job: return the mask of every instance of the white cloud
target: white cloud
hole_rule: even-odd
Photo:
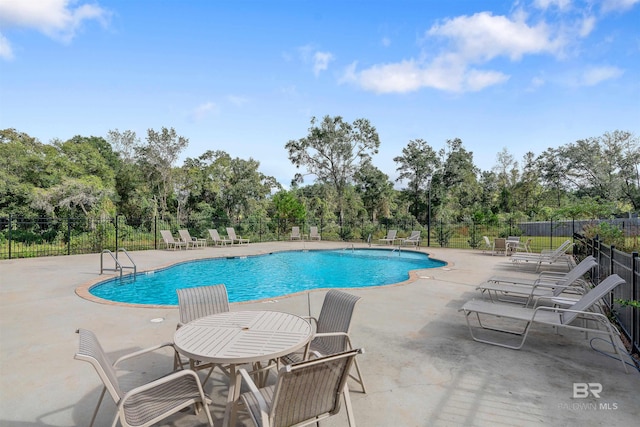
[[[190,117],[192,121],[197,122],[201,121],[207,117],[211,115],[217,114],[219,110],[216,104],[212,102],[207,102],[198,106],[190,113]]]
[[[21,27],[34,29],[52,38],[65,42],[70,42],[75,36],[84,21],[95,20],[106,26],[110,13],[96,4],[82,4],[72,8],[72,4],[77,2],[70,0],[39,0],[35,1],[27,0],[0,0],[0,22],[6,27]]]
[[[391,40],[387,37],[383,37],[381,41],[381,43],[383,47],[389,47],[391,44]]]
[[[14,56],[12,48],[10,43],[6,37],[4,37],[0,32],[0,58],[7,60],[12,60]]]
[[[328,69],[328,64],[335,58],[332,54],[328,52],[324,52],[316,51],[313,56],[313,70],[315,75],[318,76],[320,72]]]
[[[571,0],[535,0],[533,4],[540,9],[545,10],[552,6],[554,6],[561,10],[567,10],[571,5]]]
[[[523,18],[519,17],[514,20],[504,16],[494,16],[486,11],[470,16],[463,16],[448,20],[440,25],[436,25],[428,31],[428,35],[448,38],[455,49],[471,61],[486,61],[499,56],[506,56],[513,60],[519,60],[524,54],[557,53],[562,46],[562,41],[553,39],[550,30],[546,24],[542,23],[532,26],[527,25]]]
[[[604,0],[601,7],[604,12],[617,11],[625,11],[630,9],[640,2],[640,0]]]
[[[594,86],[606,80],[614,79],[620,77],[624,72],[620,69],[616,67],[606,66],[601,67],[593,67],[588,69],[584,72],[580,81],[581,85],[590,86]]]
[[[554,38],[551,30],[543,22],[531,27],[525,23],[525,14],[519,14],[513,19],[484,12],[469,16],[463,16],[447,20],[434,26],[426,32],[428,37],[445,39],[448,43],[448,50],[445,49],[431,60],[403,60],[397,63],[379,64],[360,71],[356,70],[357,64],[353,63],[346,70],[341,81],[357,84],[364,89],[379,93],[405,93],[419,90],[426,87],[455,92],[478,91],[490,86],[502,83],[508,80],[509,76],[497,70],[483,70],[477,67],[499,57],[506,57],[513,61],[520,60],[523,56],[531,54],[560,54],[564,43],[560,38]]]
[[[595,27],[596,22],[596,18],[593,16],[587,16],[580,22],[580,27],[578,32],[580,37],[585,37],[589,35],[593,30]]]

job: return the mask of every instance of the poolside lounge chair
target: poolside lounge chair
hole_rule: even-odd
[[[218,232],[217,229],[209,229],[208,231],[210,236],[214,243],[214,246],[219,245],[226,245],[227,243],[231,243],[231,240],[228,239],[224,237],[221,237]]]
[[[195,238],[191,237],[189,231],[186,229],[182,229],[177,231],[178,232],[182,241],[186,243],[186,248],[192,247],[193,248],[198,247],[202,247],[206,246],[206,239]]]
[[[401,240],[401,241],[403,245],[410,244],[418,246],[420,241],[420,233],[422,233],[418,230],[414,230],[409,237]]]
[[[380,238],[379,241],[388,244],[393,244],[396,239],[397,231],[398,230],[388,230],[387,234],[384,238]]]
[[[351,342],[349,333],[353,314],[356,303],[360,300],[359,296],[333,289],[325,294],[319,317],[307,317],[315,326],[314,337],[307,349],[308,353],[316,357],[342,352],[353,348]],[[304,355],[300,353],[293,353],[283,357],[280,361],[288,364],[301,361]],[[351,377],[362,387],[362,392],[367,393],[357,360],[355,363],[356,375]]]
[[[566,263],[569,268],[571,266],[572,258],[565,252],[573,246],[572,240],[567,240],[556,249],[550,252],[543,252],[539,254],[529,253],[519,253],[515,254],[511,257],[511,261],[521,265],[529,263],[536,265],[536,272],[540,269],[543,264],[551,265],[558,264],[562,264]]]
[[[528,238],[525,242],[519,241],[515,249],[516,252],[520,252],[525,251],[523,252],[530,253],[531,251],[531,243],[533,240],[532,238]]]
[[[175,240],[170,230],[160,230],[161,235],[166,246],[166,249],[173,247],[174,251],[177,248],[186,247],[186,243],[184,242]]]
[[[188,288],[177,289],[179,316],[178,328],[185,324],[197,319],[210,315],[230,311],[227,289],[224,284],[219,284],[215,285],[203,286]],[[196,370],[210,369],[203,383],[207,381],[216,366],[226,372],[223,365],[208,363],[206,364],[196,360],[189,360],[189,365],[191,369]],[[185,365],[179,358],[176,358],[176,367]]]
[[[618,347],[619,331],[609,321],[607,316],[597,311],[588,311],[593,307],[606,295],[618,286],[626,282],[620,276],[613,274],[596,286],[567,308],[547,306],[539,306],[535,308],[528,308],[502,303],[496,303],[486,300],[472,300],[467,302],[458,310],[464,312],[472,340],[513,349],[522,349],[532,324],[540,324],[559,328],[562,327],[591,333],[607,335],[626,372],[626,364]],[[469,319],[471,314],[475,314],[480,329],[501,332],[504,336],[518,335],[522,336],[521,341],[514,345],[503,342],[482,339],[475,335]],[[496,326],[489,326],[482,322],[481,316],[500,320],[515,324],[512,328],[506,329]],[[578,319],[586,319],[582,327],[573,323]],[[525,323],[519,330],[514,328]],[[588,327],[595,323],[596,327]],[[597,328],[599,324],[603,329]]]
[[[316,226],[311,226],[309,236],[310,240],[321,240],[321,237],[318,231],[318,227]]]
[[[321,420],[339,414],[341,396],[344,396],[349,425],[356,427],[347,385],[348,373],[358,354],[363,353],[361,348],[285,366],[279,370],[276,384],[261,388],[257,387],[246,369],[240,369],[236,376],[235,396],[230,425],[235,425],[238,410],[246,409],[254,425],[258,427],[285,426],[303,426],[317,423]],[[243,382],[247,385],[249,391],[239,394]]]
[[[511,302],[518,302],[527,306],[540,297],[556,297],[563,293],[583,294],[587,287],[583,277],[589,271],[598,266],[597,262],[593,256],[588,256],[569,272],[562,275],[550,275],[542,273],[536,280],[529,280],[517,278],[497,277],[491,278],[477,287],[482,293],[486,293],[491,299],[496,298],[497,300]]]
[[[242,236],[237,236],[233,227],[227,227],[226,229],[228,237],[231,240],[232,244],[236,243],[241,244],[247,244],[249,243],[249,239],[244,239],[240,237]]]
[[[148,353],[164,347],[174,347],[170,343],[160,345],[122,356],[112,365],[94,333],[83,329],[78,329],[79,339],[79,349],[74,358],[91,364],[98,374],[104,385],[103,389],[89,425],[93,426],[104,395],[108,391],[118,408],[112,425],[116,426],[118,419],[123,426],[134,426],[139,427],[150,426],[192,405],[201,405],[204,410],[209,426],[214,426],[209,407],[210,400],[206,397],[197,373],[191,370],[180,370],[144,385],[125,392],[120,387],[115,367],[122,361]]]
[[[301,240],[302,238],[300,231],[300,227],[298,226],[293,226],[292,229],[290,237],[290,240]]]

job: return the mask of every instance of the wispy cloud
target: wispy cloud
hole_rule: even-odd
[[[193,109],[189,115],[190,119],[194,122],[199,122],[210,116],[217,114],[219,110],[218,106],[212,102],[206,102]]]
[[[640,0],[603,0],[602,3],[601,8],[603,12],[619,11],[622,12],[626,11],[632,8],[637,4],[640,3]]]
[[[307,64],[311,64],[314,75],[317,76],[323,71],[325,71],[328,69],[329,63],[335,59],[333,54],[329,52],[324,52],[316,49],[313,45],[309,44],[298,48],[302,62]]]
[[[321,71],[326,71],[330,62],[334,60],[334,56],[328,52],[322,52],[318,51],[314,53],[313,60],[314,63],[313,68],[313,72],[317,77]]]
[[[102,26],[107,26],[111,15],[109,11],[101,7],[96,3],[90,4],[86,3],[75,6],[76,1],[68,0],[39,0],[35,1],[3,0],[0,4],[0,23],[5,29],[15,27],[34,29],[54,39],[64,43],[69,43],[74,38],[84,22],[90,20],[97,20]],[[3,42],[2,52],[11,51],[10,43],[5,35]],[[2,56],[6,58],[6,53]]]
[[[7,60],[12,60],[14,56],[13,54],[13,50],[10,43],[9,42],[6,37],[4,37],[0,32],[0,58]]]
[[[593,86],[607,80],[615,79],[621,76],[625,72],[617,67],[607,66],[603,66],[601,67],[593,67],[588,69],[584,71],[579,82],[581,85],[588,86]]]
[[[227,100],[237,107],[241,107],[245,105],[249,102],[249,99],[245,97],[233,95],[229,95],[228,97],[227,95]]]

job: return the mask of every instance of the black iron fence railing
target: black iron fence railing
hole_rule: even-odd
[[[194,217],[184,221],[166,220],[157,217],[147,218],[126,218],[122,216],[95,218],[44,218],[28,219],[10,216],[0,218],[0,259],[98,253],[105,249],[114,251],[121,247],[129,251],[163,248],[160,230],[169,230],[177,236],[177,229],[186,228],[193,237],[209,238],[208,229],[215,228],[224,236],[226,226],[233,226],[238,234],[255,242],[289,240],[292,226],[299,226],[303,235],[308,235],[311,226],[317,227],[323,240],[376,243],[391,229],[397,230],[397,237],[408,237],[413,229],[421,232],[421,246],[475,249],[485,245],[483,236],[487,236],[492,242],[494,238],[516,235],[532,238],[531,247],[533,252],[556,247],[564,239],[571,237],[579,225],[572,221],[523,222],[517,223],[512,221],[487,224],[467,222],[453,224],[440,221],[425,225],[410,220],[398,221],[387,219],[371,221],[336,222],[310,219],[299,221],[286,218],[263,218],[234,221],[217,218]]]
[[[640,260],[637,252],[628,253],[617,250],[614,246],[607,245],[596,238],[590,239],[576,232],[574,238],[577,248],[581,255],[592,255],[598,260],[599,270],[597,275],[593,279],[595,284],[612,274],[617,274],[624,279],[626,283],[617,287],[604,301],[610,310],[611,315],[615,317],[623,332],[631,343],[634,352],[640,354],[640,309],[622,301],[640,301]]]

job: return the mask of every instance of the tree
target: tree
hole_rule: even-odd
[[[173,128],[169,129],[162,127],[161,131],[157,132],[152,129],[148,129],[146,141],[146,144],[135,148],[136,154],[146,171],[146,177],[158,190],[159,200],[162,217],[164,218],[168,212],[168,205],[167,201],[173,190],[173,167],[179,155],[188,145],[188,139],[178,135]]]
[[[359,194],[368,213],[371,220],[376,221],[378,214],[389,217],[391,209],[393,193],[393,183],[389,181],[389,177],[369,162],[367,162],[357,171],[354,177],[356,184],[356,190]]]
[[[289,159],[296,168],[307,168],[307,174],[316,176],[319,182],[331,184],[336,190],[340,222],[344,220],[344,198],[347,185],[351,183],[359,166],[371,159],[372,155],[377,154],[380,143],[376,129],[365,119],[357,119],[351,124],[344,122],[341,116],[331,117],[326,115],[320,123],[313,116],[308,136],[297,140],[291,140],[284,145],[288,152]],[[300,183],[304,182],[304,175],[297,173],[293,182]]]
[[[434,173],[439,168],[440,163],[436,153],[430,145],[423,139],[417,139],[415,140],[410,140],[406,147],[402,149],[402,156],[395,157],[393,161],[399,164],[396,170],[400,173],[396,181],[409,180],[407,193],[411,202],[409,209],[415,218],[418,218],[420,212],[425,212],[424,219],[426,223],[427,215],[425,205],[428,181],[433,178]]]
[[[477,180],[477,176],[479,172],[478,168],[473,164],[473,153],[467,150],[463,147],[462,142],[458,137],[454,139],[446,141],[446,145],[444,149],[440,150],[442,169],[439,188],[445,190],[437,194],[443,208],[446,207],[446,212],[451,212],[455,213],[452,219],[461,220],[472,213],[476,205],[480,199],[481,190]]]

